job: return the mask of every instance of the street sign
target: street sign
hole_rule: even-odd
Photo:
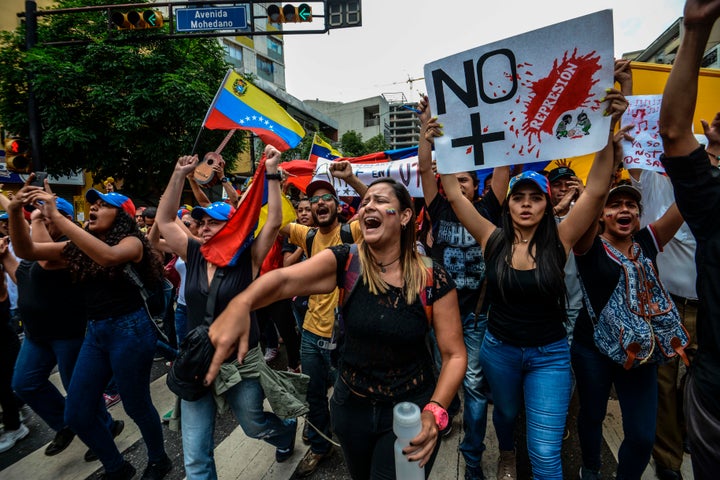
[[[196,31],[219,30],[245,30],[249,29],[247,11],[248,5],[240,5],[242,6],[217,8],[187,8],[177,9],[175,13],[177,21],[176,28],[177,32],[187,31],[192,32]]]

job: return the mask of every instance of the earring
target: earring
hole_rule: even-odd
[[[401,226],[402,230],[406,230],[407,224],[401,224]]]

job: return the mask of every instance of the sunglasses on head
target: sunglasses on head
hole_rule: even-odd
[[[320,199],[321,199],[326,202],[330,201],[331,200],[335,200],[337,201],[336,197],[333,194],[329,193],[325,193],[327,194],[317,195],[313,196],[309,198],[309,200],[311,204],[318,203]]]

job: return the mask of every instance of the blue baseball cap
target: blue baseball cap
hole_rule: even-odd
[[[550,192],[548,179],[543,175],[533,171],[527,171],[511,178],[508,187],[507,197],[509,197],[513,190],[520,185],[529,183],[538,187],[544,194],[549,195]]]
[[[136,209],[134,204],[130,198],[126,196],[116,192],[103,193],[95,189],[91,189],[86,192],[85,198],[90,204],[94,204],[99,199],[108,204],[121,209],[128,213],[131,217],[135,218]]]
[[[227,221],[236,210],[231,205],[225,202],[215,202],[206,207],[194,207],[190,215],[196,220],[201,220],[205,214],[216,220]]]
[[[56,206],[59,211],[64,214],[73,218],[74,218],[74,209],[72,204],[66,200],[60,197],[56,197]]]
[[[9,216],[7,212],[6,211],[2,211],[0,214],[0,221],[7,220],[9,219]]]

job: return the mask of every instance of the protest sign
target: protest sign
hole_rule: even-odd
[[[432,110],[444,127],[444,136],[436,139],[437,165],[440,173],[451,173],[498,166],[578,156],[599,150],[606,144],[610,119],[602,115],[606,107],[601,102],[608,88],[613,85],[613,42],[612,11],[606,10],[453,55],[426,65],[424,71]]]
[[[662,99],[662,95],[638,95],[627,97],[629,105],[621,120],[621,126],[632,124],[633,128],[627,133],[634,139],[630,141],[623,141],[623,163],[626,169],[637,168],[664,171],[660,159],[663,150],[662,141],[659,134],[659,127],[658,123]]]
[[[368,185],[378,178],[388,177],[392,178],[405,186],[412,197],[423,197],[420,177],[418,171],[418,156],[383,163],[365,164],[351,164],[353,172],[364,184]],[[313,180],[323,180],[332,184],[336,190],[338,196],[358,196],[354,189],[344,181],[334,177],[330,174],[328,166],[332,161],[319,157]]]

